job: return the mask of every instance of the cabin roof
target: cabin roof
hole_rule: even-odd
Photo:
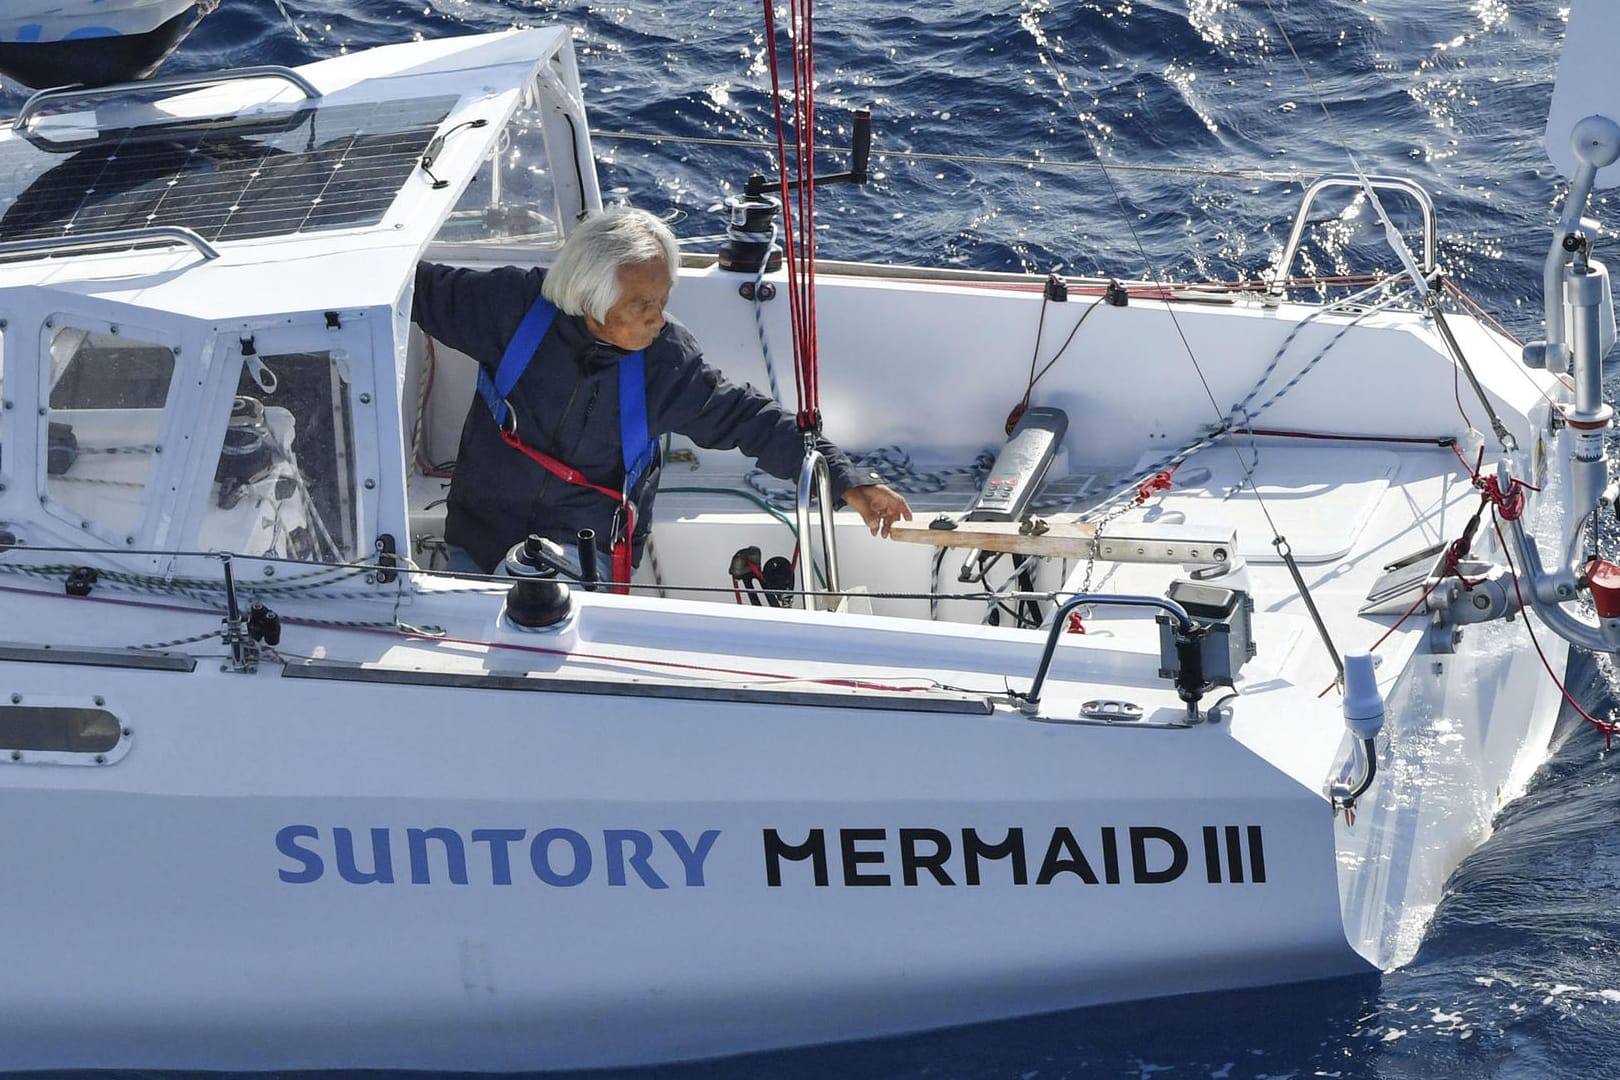
[[[282,312],[393,306],[419,253],[437,232],[542,65],[568,45],[568,32],[558,27],[390,46],[297,68],[309,89],[272,75],[181,87],[149,84],[38,101],[21,126],[0,130],[0,261],[11,243],[54,244],[123,229],[176,225],[195,232],[217,257],[189,245],[16,254],[0,262],[0,288],[48,286],[204,319],[261,317]]]

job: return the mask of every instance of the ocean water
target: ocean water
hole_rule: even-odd
[[[1556,0],[992,0],[824,0],[815,8],[820,145],[845,146],[851,107],[875,107],[874,181],[864,188],[831,187],[818,194],[821,256],[979,268],[1228,279],[1262,272],[1281,248],[1305,180],[1349,167],[1414,176],[1436,197],[1440,259],[1469,293],[1523,338],[1537,333],[1540,263],[1561,189],[1540,141],[1564,24]],[[1501,812],[1492,838],[1456,872],[1415,961],[1382,977],[1094,1009],[907,1037],[610,1075],[657,1077],[1211,1078],[1620,1077],[1620,756],[1606,754],[1600,738],[1566,714],[1549,761],[1524,797]],[[170,63],[170,70],[309,61],[374,44],[558,21],[574,26],[604,190],[656,212],[677,211],[684,236],[719,232],[714,205],[771,162],[768,82],[759,5],[698,0],[629,0],[593,4],[524,0],[225,0]],[[1365,216],[1350,211],[1314,227],[1298,269],[1331,274],[1389,262]],[[1582,659],[1570,673],[1570,690],[1592,710],[1617,706],[1610,669]],[[823,170],[843,168],[841,155],[826,153]],[[666,134],[658,144],[616,135]]]

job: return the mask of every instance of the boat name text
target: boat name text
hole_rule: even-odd
[[[1267,880],[1261,826],[1204,826],[1195,842],[1167,826],[1141,825],[1078,832],[1065,826],[1028,834],[1021,826],[995,830],[914,828],[763,829],[763,872],[767,887],[1046,885],[1069,880],[1086,885],[1160,885],[1183,879],[1201,853],[1203,877],[1210,884],[1264,884]],[[277,869],[281,882],[303,886],[334,877],[350,884],[514,884],[515,877],[530,877],[550,887],[572,887],[592,883],[655,889],[707,886],[706,865],[722,830],[707,829],[691,837],[679,830],[606,829],[588,832],[567,828],[477,828],[464,833],[451,827],[350,829],[299,824],[282,827],[275,835],[276,850],[289,861]]]
[[[568,828],[544,828],[531,835],[523,828],[473,828],[465,837],[452,827],[404,828],[405,865],[399,868],[411,884],[432,884],[436,879],[466,886],[472,869],[492,885],[513,885],[513,862],[526,861],[534,877],[548,886],[567,887],[582,885],[600,870],[609,886],[626,886],[634,882],[653,889],[668,889],[673,884],[695,887],[705,886],[705,862],[721,830],[705,830],[694,841],[678,830],[607,829],[590,835]],[[334,826],[326,842],[320,829],[310,825],[288,825],[276,833],[276,850],[298,865],[279,869],[281,882],[306,885],[323,879],[329,858],[342,880],[351,884],[393,884],[396,880],[393,829],[369,829],[369,856],[357,858],[355,830]]]
[[[823,887],[833,884],[828,854],[837,857],[843,886],[980,885],[985,882],[1031,884],[1050,885],[1069,876],[1085,885],[1164,884],[1180,879],[1189,867],[1190,851],[1202,846],[1205,877],[1210,884],[1266,883],[1261,826],[1203,826],[1200,845],[1193,845],[1171,828],[1150,826],[1101,827],[1084,848],[1074,830],[1061,826],[1026,839],[1024,828],[1013,827],[999,833],[963,828],[958,835],[931,828],[844,828],[833,833],[813,828],[800,843],[771,828],[764,831],[764,851],[768,886],[810,882]],[[808,870],[791,864],[809,862]]]

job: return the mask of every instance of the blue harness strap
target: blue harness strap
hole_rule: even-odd
[[[627,498],[651,462],[657,450],[657,442],[650,437],[647,413],[644,367],[644,352],[639,350],[621,359],[618,366],[621,445],[625,471],[624,490]]]
[[[543,296],[537,296],[506,347],[493,378],[480,366],[478,378],[478,390],[498,425],[504,427],[510,414],[506,399],[525,370],[555,319],[558,310]],[[627,498],[652,460],[658,444],[650,437],[646,405],[644,352],[639,350],[624,357],[618,364],[621,450],[625,473],[624,492]]]
[[[505,400],[528,365],[555,318],[557,308],[542,296],[537,296],[507,345],[492,380],[485,368],[479,367],[478,391],[491,410],[497,424],[504,426],[508,417],[508,407]]]

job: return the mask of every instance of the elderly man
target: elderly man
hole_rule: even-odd
[[[454,569],[492,572],[510,546],[535,532],[571,547],[581,529],[594,529],[599,548],[613,558],[614,580],[626,581],[650,530],[659,469],[657,439],[677,432],[710,449],[740,448],[770,474],[787,479],[799,474],[805,444],[793,417],[773,400],[746,385],[738,387],[703,362],[698,344],[687,330],[663,312],[677,278],[678,252],[674,236],[657,218],[643,211],[617,208],[592,217],[573,230],[550,271],[503,268],[483,272],[419,263],[412,318],[427,333],[480,363],[480,392],[466,418],[449,498],[446,532]],[[823,438],[818,444],[830,467],[833,494],[858,511],[874,535],[888,535],[892,522],[913,516],[905,499],[872,474],[858,478],[845,455]]]

